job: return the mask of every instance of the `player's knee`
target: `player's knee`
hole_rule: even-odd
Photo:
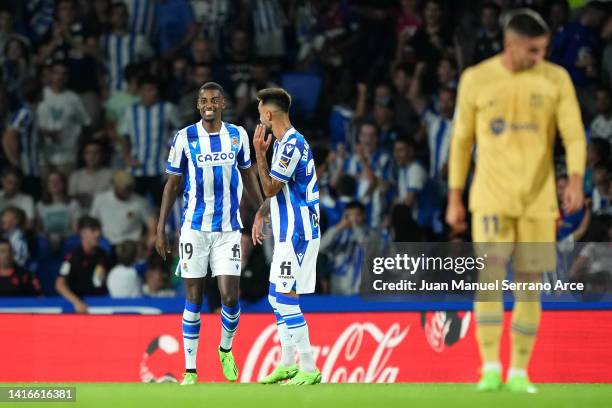
[[[236,293],[225,293],[221,295],[222,304],[228,307],[233,307],[237,305],[238,301],[238,294]]]

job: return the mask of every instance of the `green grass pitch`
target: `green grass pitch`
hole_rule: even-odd
[[[48,403],[13,403],[0,402],[0,406],[26,407],[99,408],[143,407],[147,408],[234,407],[246,408],[305,407],[312,408],[363,407],[398,408],[403,407],[426,408],[430,407],[443,408],[475,408],[479,407],[496,408],[526,408],[530,407],[571,408],[612,408],[612,384],[539,384],[539,394],[529,395],[518,395],[503,391],[495,393],[478,393],[472,384],[325,384],[303,387],[284,387],[277,385],[203,383],[193,386],[181,387],[176,384],[102,383],[53,384],[34,383],[30,384],[10,384],[10,385],[44,387],[56,385],[67,386],[76,386],[76,402]]]

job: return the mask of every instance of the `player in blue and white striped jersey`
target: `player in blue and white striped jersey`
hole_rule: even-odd
[[[128,10],[126,4],[119,2],[112,4],[110,14],[111,32],[103,36],[102,42],[109,79],[109,88],[111,92],[124,90],[127,85],[123,75],[125,67],[129,64],[142,61],[152,56],[153,51],[147,40],[143,35],[128,31]]]
[[[39,81],[34,78],[27,78],[23,83],[20,89],[24,102],[23,106],[14,114],[3,136],[2,143],[5,149],[5,153],[9,162],[15,167],[21,170],[23,177],[24,192],[31,195],[35,198],[40,197],[40,159],[38,147],[40,143],[38,129],[36,108],[42,97],[42,87]]]
[[[241,268],[241,232],[242,224],[239,208],[244,184],[252,202],[259,205],[262,200],[257,179],[251,165],[248,135],[243,128],[222,121],[222,112],[225,106],[223,88],[215,82],[208,82],[200,88],[197,104],[202,120],[179,131],[172,142],[166,167],[169,176],[163,194],[157,230],[156,249],[164,259],[169,248],[164,231],[167,217],[178,194],[183,190],[184,202],[179,243],[179,261],[177,272],[184,280],[187,292],[187,296],[183,318],[183,330],[186,370],[183,384],[193,384],[197,381],[196,359],[200,327],[200,317],[204,280],[209,265],[217,278],[222,304],[221,318],[222,330],[219,354],[225,378],[231,381],[237,381],[238,373],[231,351],[232,342],[240,316],[240,306],[238,298]]]
[[[154,78],[146,77],[141,79],[140,95],[141,99],[140,103],[135,104],[126,110],[124,117],[120,124],[119,133],[124,136],[124,160],[127,166],[131,167],[131,172],[136,178],[136,191],[141,195],[151,194],[157,204],[161,199],[161,176],[164,172],[164,164],[172,134],[180,127],[180,121],[174,104],[158,99],[158,83]]]
[[[269,301],[275,313],[282,350],[281,362],[271,374],[259,381],[263,383],[273,383],[288,379],[291,385],[314,384],[321,382],[321,375],[316,366],[309,338],[307,325],[299,305],[299,294],[314,293],[316,281],[316,263],[320,242],[319,213],[319,190],[312,151],[307,141],[290,123],[289,112],[291,97],[283,88],[267,88],[258,92],[260,121],[254,136],[254,146],[256,151],[258,171],[267,200],[257,213],[252,232],[254,242],[262,243],[263,220],[269,211],[274,238],[274,250],[270,274]],[[266,153],[273,138],[275,139],[271,170],[267,166]],[[296,347],[300,357],[299,367],[292,362]],[[274,137],[266,137],[270,132]]]

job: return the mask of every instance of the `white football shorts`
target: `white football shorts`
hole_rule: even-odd
[[[315,239],[308,241],[302,241],[295,249],[292,242],[275,242],[269,281],[275,284],[276,291],[280,293],[288,293],[293,290],[298,294],[306,294],[315,292],[316,278],[316,264],[320,243],[320,239]]]
[[[199,231],[184,227],[181,231],[179,242],[179,261],[175,273],[178,276],[185,278],[204,278],[210,265],[213,277],[221,275],[241,276],[241,231],[221,232],[211,232]]]

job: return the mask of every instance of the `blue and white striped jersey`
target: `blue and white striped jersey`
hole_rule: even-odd
[[[173,139],[166,167],[166,173],[184,176],[184,203],[180,226],[195,230],[209,232],[226,232],[239,230],[243,227],[239,208],[243,187],[239,169],[246,169],[251,166],[249,142],[247,133],[244,128],[223,122],[220,133],[208,134],[200,121],[179,131]]]
[[[343,171],[357,180],[357,197],[360,202],[365,205],[368,223],[371,227],[375,228],[379,226],[386,210],[385,205],[385,198],[381,191],[377,188],[371,191],[370,184],[365,176],[359,155],[353,154],[343,162]],[[379,149],[369,157],[369,166],[376,177],[383,181],[387,181],[390,179],[391,161],[390,156],[381,149]]]
[[[144,36],[134,33],[129,33],[120,35],[111,33],[103,36],[103,42],[107,72],[109,77],[109,89],[112,91],[124,90],[127,84],[124,79],[123,69],[129,64],[145,60],[152,56],[153,50]]]
[[[138,161],[139,167],[132,167],[132,173],[136,176],[158,176],[164,172],[164,162],[166,157],[168,144],[172,135],[181,126],[174,105],[168,102],[161,101],[151,106],[145,106],[139,103],[131,106],[126,111],[119,130],[120,134],[128,138],[131,145],[132,156]]]
[[[156,0],[123,0],[128,9],[129,21],[129,31],[132,32],[144,35],[149,40],[153,39],[153,35],[155,28],[155,18]]]
[[[38,148],[39,143],[38,136],[38,132],[36,120],[36,114],[29,106],[24,106],[16,112],[9,125],[9,129],[13,129],[19,132],[20,168],[24,175],[29,176],[40,176],[40,160]]]
[[[304,251],[298,251],[298,246],[308,241],[319,238],[320,234],[319,225],[319,190],[312,152],[309,145],[303,136],[292,127],[286,132],[281,141],[275,140],[270,176],[286,184],[281,189],[271,200],[271,221],[275,242],[292,242],[297,253]]]

